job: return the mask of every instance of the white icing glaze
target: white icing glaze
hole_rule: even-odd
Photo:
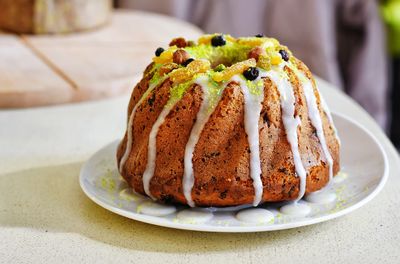
[[[125,151],[120,161],[119,168],[119,172],[122,173],[122,169],[125,164],[126,161],[132,148],[132,139],[133,141],[132,134],[132,128],[133,130],[132,124],[137,107],[141,104],[142,100],[140,100],[134,107],[130,115],[127,127],[127,142],[126,146]]]
[[[318,107],[317,102],[312,83],[302,72],[297,72],[299,77],[302,82],[303,89],[307,104],[309,118],[313,126],[316,130],[317,136],[319,140],[324,154],[328,165],[329,173],[329,181],[331,181],[333,176],[333,160],[328,147],[326,143],[321,117]]]
[[[248,223],[259,224],[273,224],[274,222],[274,214],[271,212],[265,209],[259,208],[249,208],[251,209],[247,209],[239,211],[236,215],[236,217],[239,221]]]
[[[332,192],[330,192],[326,190],[321,190],[308,194],[305,198],[305,200],[311,203],[324,204],[330,203],[335,201],[337,198],[336,194]]]
[[[159,84],[163,83],[166,78],[167,77],[163,77],[160,81],[159,83],[154,83],[149,85],[148,89],[146,91],[132,110],[130,114],[127,126],[127,142],[126,146],[125,151],[120,161],[119,170],[120,173],[122,173],[122,169],[126,161],[127,160],[132,149],[132,142],[133,138],[132,131],[133,127],[132,125],[135,114],[137,109],[147,97],[154,88]]]
[[[252,179],[255,193],[253,206],[257,206],[261,201],[263,192],[263,188],[261,178],[261,168],[259,142],[259,121],[262,108],[262,102],[264,99],[264,87],[255,85],[256,92],[250,90],[245,80],[238,74],[226,83],[234,81],[240,84],[244,97],[244,124],[246,133],[248,137],[250,152],[250,175]],[[306,171],[302,163],[298,146],[298,140],[297,129],[301,122],[298,116],[294,117],[295,109],[295,98],[292,86],[282,68],[286,64],[281,64],[281,69],[277,70],[264,71],[260,69],[260,75],[254,82],[258,81],[264,77],[269,77],[277,86],[280,96],[282,114],[282,118],[288,141],[292,151],[296,173],[300,180],[300,188],[299,195],[296,201],[300,200],[304,195],[306,187]],[[194,149],[199,139],[201,132],[213,111],[206,111],[210,109],[210,100],[208,79],[205,75],[196,79],[195,83],[199,84],[203,91],[203,100],[187,144],[185,148],[183,186],[183,192],[188,204],[193,207],[195,206],[191,194],[194,183],[193,166],[192,161]],[[143,185],[146,194],[154,199],[150,192],[150,181],[154,174],[156,155],[156,137],[159,129],[174,105],[168,102],[154,124],[149,135],[148,153],[148,157],[145,171],[143,175]],[[309,111],[310,120],[315,128],[329,166],[329,173],[331,179],[332,177],[332,167],[333,161],[326,144],[322,126],[321,118],[318,110],[315,96],[311,82],[309,80],[303,83]],[[127,146],[120,163],[120,172],[129,155],[132,145],[132,123],[136,109],[147,96],[154,87],[149,88],[133,109],[128,122],[127,141]],[[321,104],[333,127],[332,119],[329,110],[321,96]],[[293,211],[292,207],[298,209],[305,206],[295,203],[292,205],[287,205],[283,207]],[[211,108],[213,110],[219,101],[220,95],[215,103]]]
[[[280,208],[280,212],[286,215],[296,216],[297,217],[304,216],[308,215],[311,211],[311,207],[305,203],[293,202],[283,206]]]
[[[250,175],[253,180],[253,183],[255,194],[253,205],[257,206],[262,199],[263,187],[261,179],[261,169],[259,145],[259,126],[258,126],[264,95],[263,85],[259,87],[255,85],[256,91],[251,92],[245,81],[239,75],[235,75],[226,84],[234,81],[240,84],[240,86],[244,95],[244,120],[245,130],[248,137],[250,152]],[[207,76],[203,76],[194,81],[201,86],[203,91],[203,101],[199,111],[197,114],[196,122],[193,127],[187,144],[185,148],[183,186],[184,194],[188,204],[192,207],[195,206],[191,194],[194,183],[193,166],[192,161],[194,149],[199,139],[201,132],[213,111],[220,99],[220,95],[210,108],[209,96],[210,88]],[[255,83],[259,81],[264,76],[265,72],[261,71],[261,73],[257,79],[252,82]]]
[[[300,179],[300,189],[297,201],[301,199],[304,195],[306,186],[306,176],[307,174],[302,162],[298,146],[298,140],[297,129],[301,122],[298,116],[294,118],[295,108],[295,98],[293,89],[291,84],[289,80],[285,77],[278,74],[277,71],[272,70],[268,71],[266,75],[275,83],[278,89],[280,96],[282,115],[282,119],[285,129],[288,141],[291,147],[292,152],[294,161],[295,169],[297,175]]]
[[[177,219],[186,223],[196,224],[203,223],[207,222],[213,218],[213,214],[211,212],[202,210],[198,210],[197,208],[193,208],[191,209],[186,209],[181,211],[177,213]]]
[[[264,98],[264,86],[258,87],[259,88],[256,94],[252,93],[244,80],[238,76],[234,76],[231,80],[239,83],[243,93],[244,97],[244,127],[248,138],[248,142],[250,150],[250,175],[253,181],[253,185],[255,194],[253,204],[253,206],[257,206],[261,201],[263,193],[263,186],[261,178],[261,164],[260,160],[259,139],[259,123],[260,115],[262,108],[262,102]],[[262,78],[263,74],[260,74],[257,79],[252,82],[258,81]]]
[[[211,103],[210,100],[210,96],[211,88],[209,84],[209,80],[208,76],[203,75],[196,79],[194,83],[198,84],[201,88],[203,93],[201,105],[196,117],[196,121],[191,131],[187,144],[185,148],[184,159],[184,173],[182,182],[183,186],[183,192],[187,202],[189,206],[194,207],[195,205],[191,194],[194,183],[194,177],[193,164],[192,160],[195,147],[199,139],[204,126],[207,122],[215,107],[218,103],[220,99],[220,96],[218,96],[217,100]]]
[[[333,122],[333,119],[329,108],[323,96],[320,96],[321,105],[324,111],[327,116],[331,126],[333,128],[336,139],[340,146],[341,143],[337,130]]]
[[[170,111],[174,105],[168,102],[164,107],[153,126],[149,135],[147,162],[145,171],[144,171],[142,179],[143,179],[143,186],[146,194],[153,199],[156,199],[152,195],[150,191],[150,182],[154,174],[156,162],[156,138],[160,127],[164,122],[166,117],[170,112]]]
[[[152,216],[166,216],[172,214],[176,212],[176,207],[171,205],[165,205],[161,204],[151,201],[147,201],[142,203],[137,207],[137,213],[144,214]]]

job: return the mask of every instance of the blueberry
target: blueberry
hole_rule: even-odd
[[[180,65],[182,65],[186,67],[187,65],[193,61],[195,60],[192,58],[190,58],[188,59],[184,62]]]
[[[245,71],[243,73],[244,77],[248,80],[252,81],[256,79],[257,78],[259,74],[259,70],[255,67],[251,67],[249,68]]]
[[[163,54],[164,50],[162,47],[160,47],[156,49],[155,54],[158,58],[161,54],[162,52]]]
[[[255,37],[259,38],[266,37],[262,34],[259,34],[255,35]]]
[[[218,36],[214,36],[211,40],[212,47],[213,46],[215,47],[220,46],[224,46],[226,44],[226,40],[225,39],[223,36],[224,35],[216,35]]]
[[[289,55],[286,50],[281,49],[280,51],[279,49],[279,52],[283,60],[288,61],[289,59]]]

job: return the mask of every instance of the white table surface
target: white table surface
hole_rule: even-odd
[[[398,155],[391,143],[371,118],[349,98],[320,81],[320,88],[333,111],[345,114],[357,120],[378,138],[388,155],[390,170],[389,180],[382,192],[368,204],[352,213],[338,219],[315,225],[283,231],[242,234],[224,234],[183,231],[148,225],[116,215],[96,205],[84,195],[79,186],[78,175],[82,163],[93,153],[104,145],[122,136],[125,126],[125,116],[128,97],[124,97],[102,101],[60,106],[21,110],[0,110],[0,263],[109,263],[113,262],[130,263],[287,263],[400,263],[400,164]]]

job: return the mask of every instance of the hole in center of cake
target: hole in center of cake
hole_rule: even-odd
[[[199,59],[205,59],[211,62],[211,69],[217,70],[224,67],[228,67],[238,62],[244,61],[248,58],[247,54],[251,49],[251,47],[237,44],[238,43],[227,43],[226,45],[218,47],[214,47],[210,45],[200,45],[193,47],[186,47],[186,51],[190,53],[194,58]]]

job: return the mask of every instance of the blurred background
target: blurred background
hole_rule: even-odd
[[[246,36],[261,33],[276,38],[282,43],[286,45],[302,60],[311,68],[312,72],[330,82],[347,93],[366,109],[389,135],[396,146],[400,147],[400,27],[400,0],[377,1],[373,0],[334,0],[330,1],[312,0],[293,1],[289,0],[221,0],[217,1],[207,0],[200,1],[190,0],[115,0],[115,5],[120,8],[129,8],[160,13],[187,21],[196,25],[208,33],[219,32],[229,33],[234,36]]]
[[[379,124],[390,136],[394,144],[399,148],[400,142],[400,0],[332,0],[328,1],[316,0],[295,1],[291,0],[200,0],[69,0],[0,0],[0,27],[7,33],[11,32],[32,34],[65,33],[97,28],[107,23],[109,13],[114,8],[156,13],[176,18],[195,25],[207,33],[221,32],[237,36],[249,36],[261,33],[277,39],[292,50],[296,56],[305,62],[315,74],[330,82],[356,100]],[[159,24],[159,33],[155,27],[143,25],[142,30],[155,35],[163,33],[163,25]],[[54,21],[72,12],[58,26],[54,26]],[[34,6],[33,10],[17,8],[30,5]],[[75,6],[79,8],[79,12],[73,11]],[[136,27],[133,23],[129,27]],[[28,38],[27,45],[31,43]],[[32,23],[37,26],[32,28]]]

